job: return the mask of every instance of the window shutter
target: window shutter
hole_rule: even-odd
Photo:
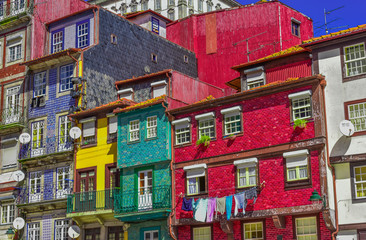
[[[83,137],[85,137],[94,136],[95,134],[95,121],[91,121],[89,122],[83,123]]]
[[[246,159],[234,161],[234,165],[239,169],[249,167],[255,167],[258,161],[257,158],[249,158],[247,159]]]
[[[157,97],[164,95],[166,95],[166,85],[162,85],[154,87],[153,88],[153,96],[154,98]]]
[[[286,164],[287,168],[297,167],[298,166],[304,166],[308,165],[307,156],[308,155],[303,155],[301,156],[293,157],[289,158],[286,158]]]
[[[112,134],[117,132],[117,116],[115,116],[107,118],[109,119],[109,134]]]
[[[11,165],[16,165],[17,161],[17,155],[18,145],[15,138],[11,139],[7,139],[2,141],[1,144],[2,145],[1,149],[2,163],[2,167],[13,166]]]
[[[192,178],[205,176],[205,168],[196,168],[198,169],[194,169],[187,171],[187,178]]]

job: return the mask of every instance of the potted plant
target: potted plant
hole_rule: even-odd
[[[202,144],[206,147],[209,146],[210,142],[210,137],[205,135],[203,135],[197,140],[196,145],[198,146]]]
[[[298,126],[300,128],[305,128],[307,123],[309,122],[305,119],[297,119],[294,121],[293,127],[295,130]]]

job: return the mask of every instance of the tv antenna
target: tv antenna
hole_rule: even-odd
[[[338,10],[342,8],[344,8],[344,6],[340,6],[340,7],[327,11],[324,7],[324,20],[325,22],[323,26],[325,27],[325,30],[326,34],[329,34],[329,30],[331,30],[341,28],[348,27],[348,25],[341,26],[332,28],[328,28],[328,24],[329,24],[338,20],[340,19],[338,18],[329,22],[327,22],[327,15],[331,14],[333,12]]]
[[[249,40],[256,37],[261,35],[267,32],[268,31],[263,31],[265,32],[262,32],[256,35],[249,37],[245,39],[241,40],[240,41],[233,44],[235,46],[245,41],[246,43],[247,57],[248,62],[250,61],[249,54],[250,56],[249,47]],[[260,49],[264,47],[262,46],[260,46],[260,48],[255,50],[255,51]]]

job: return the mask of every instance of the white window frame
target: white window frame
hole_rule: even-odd
[[[60,167],[56,169],[56,179],[57,183],[56,188],[56,198],[58,199],[67,197],[67,194],[70,194],[71,190],[70,181],[70,167],[68,166],[64,166],[66,167]]]
[[[312,94],[311,90],[307,90],[305,91],[289,94],[288,97],[291,101],[292,120],[294,121],[300,119],[307,119],[312,117],[312,100],[311,98]],[[307,116],[301,117],[296,117],[299,111],[301,113],[305,112]],[[295,106],[297,102],[301,103],[301,101],[304,102],[308,102],[304,105],[298,106]]]
[[[154,240],[153,235],[154,233],[158,233],[158,239],[160,239],[159,232],[159,230],[152,230],[148,231],[145,231],[143,232],[144,236],[144,240],[150,240]],[[148,239],[146,237],[146,233],[150,233],[150,238]]]
[[[300,150],[289,152],[283,153],[283,157],[286,159],[286,170],[287,182],[290,182],[303,180],[308,179],[310,178],[309,171],[310,166],[309,155],[309,151],[305,149],[304,150]],[[301,171],[303,171],[306,170],[306,177],[301,177]],[[291,171],[295,173],[295,178],[290,178],[290,173]]]
[[[197,115],[196,114],[195,118],[198,122],[198,138],[201,138],[203,135],[208,136],[212,139],[214,139],[216,136],[215,119],[216,121],[214,112],[211,112],[203,114]],[[208,134],[203,134],[206,133]]]
[[[89,37],[90,31],[89,22],[84,22],[82,23],[77,25],[77,48],[84,48],[90,45],[89,40],[90,42]],[[85,38],[86,36],[86,40]]]
[[[195,227],[192,229],[193,233],[192,232],[193,240],[203,240],[212,239],[212,233],[211,226],[206,226],[208,227]],[[200,234],[200,230],[202,230],[207,231],[209,235],[207,237],[207,234],[202,235]]]
[[[55,53],[63,50],[64,33],[63,29],[58,31],[52,34],[52,53]]]
[[[157,136],[157,123],[158,119],[156,114],[155,116],[153,116],[147,117],[146,126],[147,131],[146,132],[147,139],[154,138],[158,137]]]
[[[204,1],[202,0],[198,0],[198,10],[199,12],[203,12],[203,5]]]
[[[243,223],[243,235],[244,233],[243,239],[248,240],[263,240],[264,238],[264,229],[263,222],[259,221],[261,222],[254,222]],[[248,238],[246,238],[246,233],[247,233],[246,229],[246,225],[248,226],[249,224],[250,228],[250,231],[248,232],[252,233],[254,232],[258,233],[259,232],[257,228],[257,225],[260,223],[261,225],[261,227],[262,237]],[[252,229],[251,226],[253,225],[255,224],[256,229]]]
[[[200,189],[201,182],[200,182],[203,177],[205,180],[203,181],[206,181],[206,174],[207,165],[205,164],[194,164],[196,165],[187,166],[182,169],[186,172],[186,181],[187,191],[187,195],[191,196],[192,195],[196,195],[201,193],[203,189]],[[203,183],[206,184],[206,182]]]
[[[60,75],[59,88],[59,92],[63,92],[71,90],[73,87],[72,81],[71,81],[74,75],[74,66],[73,64],[69,64],[60,67]]]
[[[59,219],[54,221],[54,232],[55,240],[68,240],[68,234],[69,220],[63,219]]]
[[[166,86],[167,84],[165,80],[162,81],[158,81],[158,82],[151,83],[152,90],[152,94],[153,96],[151,97],[155,98],[163,95],[168,95],[166,94],[167,88]],[[160,93],[161,89],[164,93],[162,94]]]
[[[175,145],[180,145],[188,143],[192,142],[191,141],[191,133],[190,122],[190,118],[185,118],[173,121],[172,120],[172,124],[175,128]]]
[[[140,139],[140,120],[136,119],[129,122],[128,129],[129,134],[128,135],[128,141],[131,142],[139,141]]]
[[[40,224],[39,222],[35,222],[33,223],[28,223],[28,233],[27,240],[40,240]]]
[[[18,42],[15,44],[9,45],[8,48],[8,62],[14,62],[22,59],[22,42]]]
[[[154,10],[160,10],[161,8],[161,0],[155,0],[154,5]]]
[[[317,240],[318,238],[318,228],[317,217],[313,216],[315,217],[307,217],[299,218],[295,218],[295,226],[296,238],[300,240],[304,239],[308,239],[305,237],[312,236],[316,236]],[[316,230],[315,233],[309,234],[301,233],[303,234],[298,233],[298,220],[305,220],[308,219],[315,219],[315,230]],[[311,225],[307,226],[303,225],[302,227],[305,227],[314,226],[314,225]]]
[[[353,167],[354,175],[354,186],[355,192],[354,190],[355,195],[354,198],[357,199],[365,199],[366,197],[366,187],[365,188],[363,188],[364,184],[366,186],[366,178],[364,181],[362,178],[362,171],[362,167],[366,167],[365,165],[361,165],[363,166],[355,166]],[[365,196],[359,197],[357,195],[358,190],[357,185],[357,184],[361,184],[362,187],[361,192],[363,192]],[[360,168],[360,171],[361,173],[359,174],[356,173],[356,168]],[[360,175],[361,179],[361,181],[357,181],[357,176]]]
[[[33,97],[45,96],[46,95],[47,77],[47,71],[42,71],[44,72],[39,72],[34,74],[33,81],[34,81],[33,86],[34,87],[33,92]]]
[[[224,136],[235,134],[239,133],[243,131],[242,120],[241,112],[242,110],[241,106],[234,106],[236,107],[226,108],[228,109],[223,109],[220,111],[223,116],[224,132]],[[237,128],[235,126],[237,122],[240,122],[240,130],[238,131],[228,131],[228,129],[233,129]],[[228,121],[227,118],[230,118],[235,116],[235,117],[239,116],[239,119],[236,119]]]
[[[16,214],[16,208],[14,204],[5,204],[1,206],[1,224],[12,224],[15,218]]]
[[[356,76],[361,74],[365,74],[366,72],[366,53],[365,44],[363,43],[360,43],[352,45],[348,46],[345,46],[343,50],[344,50],[344,62],[345,76],[348,77]],[[346,57],[346,50],[348,49],[357,47],[357,45],[360,49],[359,53],[361,57],[352,59],[347,60]],[[348,64],[352,64],[350,63],[354,63],[358,66],[355,68],[361,68],[361,72],[357,72],[353,74],[350,74]],[[362,52],[361,47],[363,47],[363,51]],[[362,70],[365,69],[365,71]],[[362,64],[364,63],[365,65]]]
[[[233,164],[236,166],[237,170],[237,180],[236,178],[237,184],[237,188],[244,188],[248,187],[257,186],[258,182],[257,183],[258,174],[257,167],[258,159],[256,158],[250,158],[246,159],[233,161],[235,162]],[[241,185],[240,182],[241,177],[246,179],[246,183],[245,185]],[[253,176],[255,177],[255,182],[254,184],[250,184],[250,177],[254,177]],[[255,172],[255,174],[254,175],[250,175],[250,171],[249,173],[250,168],[254,168]],[[246,176],[240,176],[241,171],[244,171],[245,175]]]
[[[354,126],[355,130],[355,132],[359,132],[366,131],[366,102],[361,102],[359,103],[351,104],[347,105],[348,113],[348,117],[349,121],[351,121]],[[355,110],[355,108],[357,105],[357,110]],[[351,111],[351,106],[354,109],[352,110]]]
[[[118,94],[120,99],[125,98],[129,100],[133,100],[133,92],[134,94],[133,88],[126,88],[128,89],[123,89],[118,91],[117,94]]]
[[[242,91],[247,90],[267,84],[266,83],[266,77],[264,69],[264,67],[262,66],[254,68],[245,70],[244,73],[246,76],[246,80],[245,78],[246,83],[246,89],[244,89],[245,85],[243,82],[242,85]]]

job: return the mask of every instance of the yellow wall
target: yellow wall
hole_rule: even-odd
[[[76,156],[76,169],[79,169],[97,166],[97,170],[96,174],[97,180],[97,191],[105,189],[105,164],[117,163],[117,141],[109,144],[107,143],[108,131],[108,126],[107,128],[108,120],[106,116],[105,118],[97,119],[97,146],[84,148],[79,147]],[[78,126],[82,129],[81,125]]]

